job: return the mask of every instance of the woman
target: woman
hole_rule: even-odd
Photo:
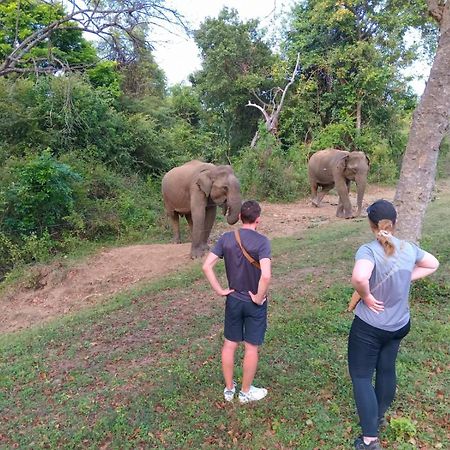
[[[385,200],[378,200],[367,209],[370,226],[377,239],[361,246],[356,254],[352,277],[352,283],[362,300],[355,307],[355,317],[351,327],[348,345],[348,358],[349,370],[352,381],[355,401],[363,434],[355,440],[355,448],[375,450],[382,449],[378,440],[378,427],[385,423],[384,415],[394,399],[396,384],[395,363],[401,339],[408,334],[410,327],[410,316],[408,299],[411,281],[430,275],[438,268],[439,264],[436,258],[410,242],[402,241],[393,236],[397,214],[393,205]],[[372,383],[372,376],[376,370],[375,387]]]

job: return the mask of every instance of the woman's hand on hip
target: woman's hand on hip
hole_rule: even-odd
[[[384,311],[384,304],[382,301],[378,301],[372,294],[370,294],[364,299],[363,300],[364,302],[367,307],[374,312],[378,314]]]

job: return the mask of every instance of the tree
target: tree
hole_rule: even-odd
[[[250,141],[257,127],[259,115],[256,110],[250,109],[245,106],[253,91],[263,91],[274,85],[267,82],[270,77],[274,58],[268,44],[263,41],[264,34],[258,30],[258,23],[255,19],[247,22],[240,21],[236,10],[224,8],[217,18],[209,18],[204,21],[194,35],[195,40],[201,51],[202,63],[202,69],[191,76],[191,81],[194,87],[199,91],[203,103],[209,110],[211,118],[211,126],[216,128],[216,132],[224,144],[235,151]]]
[[[287,33],[285,50],[292,60],[295,54],[300,53],[301,77],[295,101],[291,102],[292,111],[285,111],[294,118],[284,123],[296,126],[295,141],[302,140],[308,142],[329,131],[337,145],[351,149],[359,146],[367,128],[376,129],[380,137],[397,133],[397,118],[405,106],[414,104],[401,70],[415,58],[414,48],[408,48],[405,43],[405,33],[417,23],[421,2],[412,2],[405,0],[376,0],[372,1],[350,0],[307,0],[297,4],[293,11],[291,28]],[[288,140],[290,131],[285,128],[282,133]]]
[[[263,100],[255,93],[255,94],[262,105],[256,104],[249,101],[247,105],[259,109],[264,116],[266,129],[271,135],[277,136],[278,132],[278,125],[279,119],[285,100],[288,90],[295,80],[299,66],[299,56],[298,54],[296,64],[291,77],[284,88],[279,87],[272,89],[273,94],[271,104],[267,103]],[[250,143],[252,148],[256,145],[259,135],[258,130]],[[277,99],[279,94],[281,99],[277,100]]]
[[[427,0],[429,14],[438,23],[440,34],[436,53],[429,78],[419,104],[414,114],[408,141],[402,164],[399,182],[396,190],[395,201],[399,215],[397,227],[398,234],[403,238],[415,241],[420,239],[425,212],[431,197],[434,186],[439,148],[449,126],[450,102],[450,0]]]
[[[33,0],[8,0],[0,5],[0,65],[0,75],[12,74],[14,67],[19,72],[45,72],[56,71],[55,67],[59,68],[63,65],[69,65],[73,67],[91,64],[97,60],[96,52],[92,44],[85,40],[80,29],[66,27],[53,30],[47,37],[31,46],[20,56],[15,51],[20,49],[30,36],[52,23],[64,17],[64,11],[61,4],[50,4]]]
[[[93,34],[116,50],[116,54],[121,54],[134,43],[139,44],[146,38],[150,27],[162,27],[169,23],[183,26],[182,19],[176,11],[164,5],[164,0],[67,0],[63,2],[59,0],[7,0],[0,5],[0,29],[7,30],[1,32],[5,45],[1,46],[0,77],[12,73],[47,73],[72,66],[70,59],[60,58],[52,50],[58,42],[71,33],[77,33],[80,37],[82,32]],[[44,48],[48,50],[45,60],[34,58],[33,52]],[[63,9],[62,4],[67,6],[67,12]]]

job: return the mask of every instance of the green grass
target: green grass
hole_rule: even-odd
[[[102,305],[27,331],[1,336],[0,344],[0,448],[105,448],[120,449],[151,448],[172,449],[187,448],[347,449],[359,431],[346,364],[346,341],[352,317],[345,309],[351,290],[349,282],[354,253],[359,245],[371,237],[365,219],[313,228],[296,237],[273,240],[274,284],[270,295],[269,326],[255,383],[270,388],[268,399],[252,406],[223,403],[220,352],[222,340],[223,300],[214,297],[202,276],[199,264],[140,289],[121,294]],[[392,424],[382,436],[384,446],[391,449],[450,448],[450,440],[445,426],[449,411],[445,401],[450,383],[448,367],[450,237],[444,224],[450,222],[449,197],[444,195],[430,206],[422,245],[440,258],[441,267],[436,275],[415,285],[412,294],[413,329],[403,343],[398,360],[398,395],[390,412]],[[235,376],[240,379],[241,371],[239,367]]]

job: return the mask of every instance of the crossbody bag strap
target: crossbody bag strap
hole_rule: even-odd
[[[237,242],[242,252],[247,260],[255,267],[259,269],[261,268],[259,262],[254,259],[246,250],[243,246],[241,240],[239,230],[235,230],[234,234]]]

